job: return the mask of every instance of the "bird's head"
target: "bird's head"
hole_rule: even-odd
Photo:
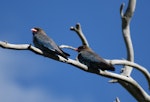
[[[85,45],[81,45],[83,46],[78,46],[80,47],[76,48],[76,51],[80,52],[85,50],[89,50],[91,49],[87,46]]]
[[[45,32],[40,28],[36,27],[31,29],[33,35],[41,33],[41,34],[45,34]]]

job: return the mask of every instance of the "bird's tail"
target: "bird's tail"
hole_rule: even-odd
[[[109,66],[107,70],[114,71],[115,71],[115,69],[111,64],[110,68]]]
[[[58,53],[58,54],[68,60],[68,56],[69,56],[71,55],[67,53],[62,50],[61,49],[62,53]]]
[[[105,66],[99,68],[104,71],[105,70],[115,71],[115,67],[113,67],[113,66],[109,64],[105,64]]]

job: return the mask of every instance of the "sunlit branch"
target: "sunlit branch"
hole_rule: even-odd
[[[65,45],[61,45],[58,47],[62,49],[63,48],[72,49],[70,50],[75,50],[77,49],[71,46]]]
[[[136,2],[136,0],[129,0],[128,6],[126,11],[124,14],[123,9],[125,4],[123,3],[120,7],[120,13],[122,21],[122,30],[123,36],[125,43],[127,51],[127,60],[130,61],[134,62],[134,51],[131,38],[130,33],[130,22],[133,14],[135,10]],[[130,76],[132,69],[132,67],[126,66],[125,67],[122,74],[126,76]]]
[[[133,67],[141,72],[142,72],[142,73],[146,78],[148,82],[149,86],[149,90],[150,88],[150,74],[148,70],[142,66],[139,65],[139,64],[125,60],[106,60],[113,65],[124,65]]]
[[[48,57],[50,56],[43,55],[45,54],[39,49],[29,44],[12,44],[5,42],[0,41],[0,46],[7,49],[22,50],[30,50],[35,53],[41,55]],[[58,55],[58,59],[54,59],[57,60],[61,62],[67,63],[75,66],[85,71],[89,72],[89,71],[86,65],[82,64],[76,60],[69,59],[67,60],[64,58]],[[122,80],[121,78],[123,77],[125,79],[124,81],[128,82],[128,77],[117,74],[111,72],[105,71],[101,71],[101,70],[97,73],[95,74],[98,74],[109,77],[109,78],[113,78],[117,79]],[[119,61],[118,63],[116,62],[112,62],[114,63],[112,64],[117,63],[118,65]],[[65,46],[67,46],[66,44]],[[125,64],[124,62],[123,64]]]
[[[82,29],[80,23],[77,23],[75,27],[70,27],[70,30],[75,31],[78,35],[80,38],[82,42],[82,45],[86,45],[89,46],[88,42],[82,31]]]

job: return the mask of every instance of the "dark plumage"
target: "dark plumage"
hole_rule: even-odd
[[[31,30],[33,34],[33,42],[35,46],[36,47],[40,49],[45,53],[53,54],[57,54],[65,58],[66,59],[68,59],[67,56],[71,56],[70,55],[62,51],[51,38],[48,37],[44,31],[40,28],[32,28]]]
[[[108,63],[102,58],[95,53],[88,47],[86,45],[82,45],[84,46],[81,46],[77,48],[78,54],[78,59],[80,63],[81,61],[81,63],[86,65],[90,68],[94,69],[109,70],[114,71],[115,69],[112,65]]]

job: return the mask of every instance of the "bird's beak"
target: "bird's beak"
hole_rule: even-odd
[[[78,48],[76,48],[73,50],[78,51]]]
[[[33,28],[30,30],[33,32],[37,32],[37,30]]]

